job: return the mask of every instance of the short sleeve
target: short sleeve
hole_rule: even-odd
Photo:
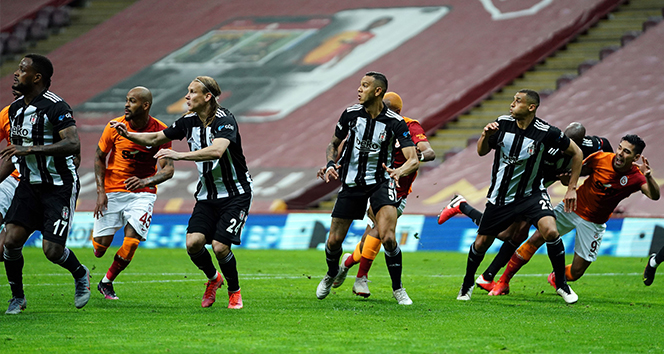
[[[550,126],[546,136],[547,145],[550,147],[554,147],[560,149],[560,151],[566,151],[569,146],[571,141],[561,130],[554,126]]]
[[[169,127],[163,130],[164,135],[171,140],[181,140],[187,136],[187,130],[186,124],[185,117],[182,117],[177,120]]]
[[[349,132],[348,119],[347,111],[344,111],[340,117],[335,129],[335,137],[336,137],[340,140],[342,140],[346,138]]]
[[[418,144],[420,142],[427,142],[428,140],[422,127],[419,122],[415,120],[410,120],[407,124],[414,144]]]
[[[105,153],[107,153],[111,151],[113,144],[113,133],[115,129],[110,127],[110,123],[105,126],[105,127],[100,138],[98,145],[99,149]]]
[[[399,142],[401,148],[412,146],[416,146],[415,145],[411,137],[410,132],[406,123],[404,120],[398,120],[394,127],[394,131],[396,138]]]
[[[55,103],[50,115],[48,117],[53,127],[56,134],[61,131],[76,124],[73,116],[73,112],[69,105],[64,101],[59,101]]]
[[[237,132],[238,128],[235,120],[228,117],[225,117],[219,120],[219,124],[214,128],[213,134],[214,138],[222,138],[227,139],[233,143],[237,143]]]

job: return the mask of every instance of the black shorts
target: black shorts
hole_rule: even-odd
[[[240,195],[216,200],[200,200],[196,202],[194,209],[188,223],[187,233],[201,233],[205,235],[206,239],[206,243],[211,244],[213,239],[227,245],[235,244],[239,245],[241,233],[247,218],[252,201],[252,193],[245,193]]]
[[[484,213],[481,219],[478,231],[478,235],[496,236],[520,218],[528,221],[535,226],[542,217],[549,216],[555,217],[554,211],[547,193],[541,193],[524,198],[503,206],[497,206],[487,202]]]
[[[364,218],[367,208],[367,202],[369,201],[374,214],[377,214],[381,207],[387,205],[391,205],[397,207],[401,202],[396,195],[396,186],[393,179],[390,179],[375,185],[350,187],[343,186],[337,197],[331,216],[335,218],[360,220]]]
[[[44,239],[61,245],[65,245],[72,221],[79,189],[78,184],[61,186],[42,184],[31,184],[27,182],[20,181],[16,189],[14,198],[5,218],[6,223],[16,224],[25,227],[29,233],[35,230],[41,231]]]

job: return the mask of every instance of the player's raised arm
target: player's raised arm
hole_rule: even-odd
[[[494,121],[489,123],[485,126],[481,135],[477,143],[477,149],[479,156],[483,156],[490,152],[491,148],[489,145],[489,137],[498,132],[499,128],[499,123]]]
[[[650,167],[649,163],[646,157],[642,155],[642,159],[643,163],[638,167],[646,178],[646,184],[642,185],[641,188],[642,193],[652,200],[658,200],[660,197],[660,189],[658,183],[652,175],[652,171]]]

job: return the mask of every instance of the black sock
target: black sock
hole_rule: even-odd
[[[507,240],[509,241],[504,242],[500,249],[498,253],[489,266],[483,274],[483,278],[487,281],[492,281],[497,273],[507,264],[514,253],[518,247],[518,245],[514,245],[511,240]]]
[[[479,226],[483,213],[476,209],[467,203],[460,203],[459,206],[459,210],[465,215],[471,218],[471,219],[475,224]]]
[[[567,283],[565,273],[565,252],[564,245],[561,238],[559,236],[555,241],[547,242],[547,252],[551,262],[554,272],[556,280],[556,288],[561,288],[565,289]]]
[[[385,257],[386,263],[390,277],[392,281],[392,289],[395,290],[400,289],[402,286],[401,278],[402,274],[402,253],[398,244],[394,250],[390,251],[385,250]]]
[[[75,279],[81,278],[86,275],[86,271],[75,255],[73,251],[65,247],[62,254],[61,258],[53,263],[61,266],[69,271]]]
[[[467,263],[466,273],[464,278],[463,287],[465,288],[469,288],[474,285],[475,279],[475,274],[485,255],[484,253],[479,253],[475,248],[473,243],[470,248],[468,256]]]
[[[216,275],[217,271],[212,261],[212,259],[206,247],[202,247],[201,250],[194,254],[188,252],[189,255],[193,263],[201,270],[202,270],[208,279],[213,279]]]
[[[23,289],[23,281],[22,272],[24,265],[24,259],[21,252],[22,248],[14,249],[9,250],[5,248],[3,254],[7,278],[13,297],[20,298],[26,298]]]
[[[658,265],[664,261],[664,247],[662,247],[658,252],[655,257],[655,261]]]
[[[332,277],[334,277],[337,275],[339,267],[339,261],[344,250],[340,247],[338,250],[332,251],[328,247],[326,243],[325,251],[326,257],[326,261],[328,268],[327,274]]]
[[[227,282],[228,290],[234,292],[240,289],[236,258],[234,256],[232,250],[224,259],[218,260],[220,268]]]

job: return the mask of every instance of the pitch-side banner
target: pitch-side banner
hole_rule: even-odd
[[[331,217],[329,213],[293,213],[289,214],[250,215],[242,233],[242,244],[238,247],[249,249],[274,249],[287,250],[322,249],[329,234]],[[417,215],[403,215],[399,219],[396,229],[396,238],[402,250],[407,252],[420,251],[453,251],[466,253],[476,236],[477,227],[467,217],[454,217],[442,225],[438,225],[436,217]],[[643,257],[664,247],[664,219],[648,218],[610,219],[600,247],[600,255]],[[141,243],[141,247],[150,248],[184,248],[189,214],[155,214],[152,218],[152,224],[146,241]],[[75,214],[66,246],[74,248],[92,248],[91,239],[94,222],[94,218],[91,212],[79,212]],[[353,250],[367,227],[369,219],[353,221],[343,246],[344,250]],[[573,253],[575,230],[563,236],[567,253]],[[37,232],[30,237],[26,245],[41,247],[42,236]],[[116,232],[112,245],[121,246],[124,230]],[[496,241],[489,252],[497,252],[502,242]],[[538,253],[546,253],[545,248],[541,248]],[[531,234],[535,231],[531,227]]]

